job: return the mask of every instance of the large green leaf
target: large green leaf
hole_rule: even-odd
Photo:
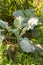
[[[33,46],[28,38],[24,37],[20,42],[20,46],[23,51],[26,52],[34,52],[35,51],[35,47]]]
[[[24,15],[22,11],[20,10],[18,10],[14,12],[13,15],[13,16],[17,17],[21,16],[24,17]]]
[[[32,17],[36,16],[35,15],[34,9],[26,9],[24,12],[25,16],[29,18]]]
[[[23,28],[23,24],[25,23],[23,23],[25,19],[26,18],[24,18],[20,16],[18,17],[14,20],[14,26],[20,29]]]
[[[31,17],[28,21],[27,27],[28,25],[27,30],[32,29],[33,30],[36,25],[37,27],[38,23],[39,25],[38,18],[34,17]]]
[[[4,21],[0,20],[0,27],[3,28],[8,29],[8,23]]]

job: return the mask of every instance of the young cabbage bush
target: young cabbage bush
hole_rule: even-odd
[[[22,36],[25,32],[26,34],[26,31],[32,29],[30,30],[34,30],[34,27],[39,24],[38,18],[34,16],[34,17],[31,16],[31,12],[30,14],[30,18],[25,16],[24,12],[20,11],[22,10],[18,10],[14,12],[13,15],[14,16],[16,17],[13,24],[14,26],[13,30],[12,28],[7,25],[9,24],[1,20],[0,21],[0,25],[3,29],[4,28],[8,30],[9,33],[9,31],[15,34],[16,37],[21,49],[25,52],[34,52],[35,51],[37,47],[35,47],[35,46],[31,44],[30,40],[26,37],[23,38]],[[27,11],[30,12],[32,11]],[[28,15],[29,15],[29,14],[28,13]],[[38,47],[38,49],[39,49],[39,48]]]
[[[19,34],[19,38],[18,38],[20,41],[19,41],[19,44],[21,48],[24,52],[33,52],[36,51],[37,48],[38,47],[31,44],[30,40],[27,38],[26,37],[23,38],[22,35],[28,30],[32,29],[31,30],[34,30],[34,27],[37,26],[39,24],[39,21],[38,18],[34,16],[34,14],[33,15],[34,17],[31,16],[31,12],[28,10],[25,11],[25,15],[23,16],[17,13],[20,12],[21,13],[19,9],[18,11],[14,12],[13,16],[15,16],[17,18],[14,20],[14,25],[16,27],[16,30],[18,28],[20,30],[21,29],[22,31],[20,32],[20,34]],[[25,17],[26,14],[28,17]],[[24,12],[22,14],[24,14]],[[31,17],[29,18],[29,16]],[[38,49],[40,49],[39,47]],[[30,13],[30,14],[27,14]],[[26,11],[28,11],[26,12]],[[18,15],[17,14],[18,14]],[[29,16],[28,16],[29,15]],[[22,37],[22,38],[21,37]],[[38,51],[38,50],[37,50]]]

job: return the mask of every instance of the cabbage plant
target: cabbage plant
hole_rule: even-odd
[[[38,52],[37,48],[42,50],[43,52],[43,48],[41,48],[36,45],[32,45],[30,40],[26,37],[23,38],[23,36],[26,32],[27,31],[31,30],[29,29],[34,30],[34,27],[40,24],[39,19],[38,21],[38,17],[35,16],[33,12],[33,9],[32,11],[30,10],[20,11],[22,10],[18,10],[14,12],[13,15],[14,17],[15,15],[15,19],[13,24],[14,26],[14,28],[11,28],[10,25],[9,27],[7,23],[1,20],[0,21],[0,25],[1,27],[6,29],[6,31],[7,29],[9,33],[10,32],[14,33],[18,42],[21,49],[25,52],[33,52],[37,50]],[[33,15],[32,17],[31,15],[31,11]],[[27,12],[26,13],[26,11],[27,11]],[[29,18],[29,16],[30,16],[30,17]],[[40,51],[40,50],[39,49],[39,51]]]

